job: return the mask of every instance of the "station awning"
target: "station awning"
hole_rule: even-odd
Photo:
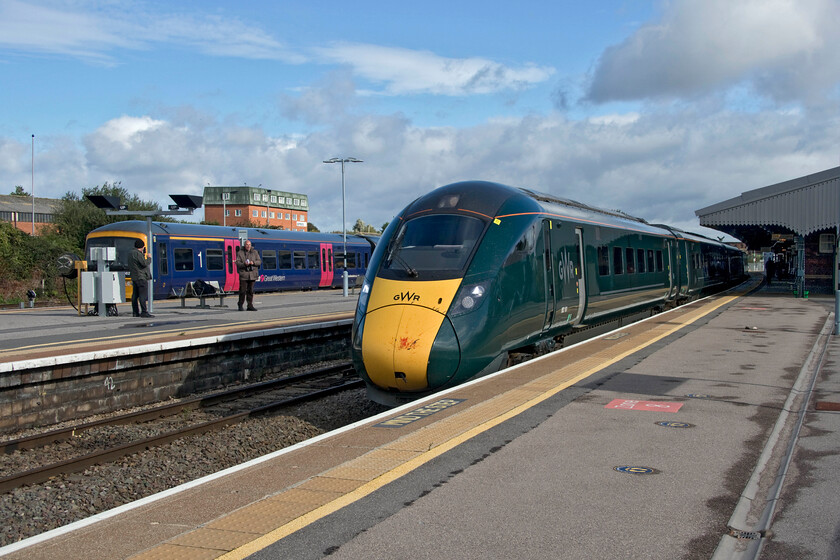
[[[766,247],[774,234],[792,233],[803,236],[822,230],[833,229],[840,223],[840,166],[820,172],[746,192],[737,197],[695,211],[701,225],[722,231],[745,242],[751,248]]]

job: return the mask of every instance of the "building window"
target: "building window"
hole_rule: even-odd
[[[227,210],[225,210],[225,215],[226,217],[230,216],[230,210],[225,209]]]
[[[258,217],[259,215],[259,211],[257,210],[252,210],[252,217]]]
[[[267,217],[267,213],[264,209],[262,212],[261,210],[261,216],[262,218],[266,218]]]
[[[290,213],[286,213],[286,215],[285,215],[287,220],[291,219],[290,218]]]
[[[268,202],[269,198],[267,194],[263,194],[262,197],[262,201],[264,202]]]
[[[297,214],[294,214],[293,212],[292,216],[292,220],[297,221]]]
[[[298,199],[293,199],[293,205],[295,206],[299,206],[300,204],[300,200]]]
[[[272,219],[276,218],[275,217],[275,211],[274,213],[273,211],[269,213],[269,217]]]
[[[242,214],[241,209],[236,209],[234,212],[236,217],[240,217]]]
[[[819,243],[819,253],[834,253],[835,238],[834,234],[820,234]]]
[[[271,195],[270,199],[271,203],[276,203],[277,201],[277,197],[275,195]]]
[[[254,193],[254,200],[258,202],[260,201],[260,194],[258,193]]]

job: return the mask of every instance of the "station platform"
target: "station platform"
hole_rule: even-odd
[[[326,320],[352,320],[358,295],[350,292],[345,298],[341,289],[256,294],[254,301],[257,312],[237,311],[237,295],[225,297],[223,303],[217,298],[206,298],[207,307],[199,308],[199,298],[188,298],[183,302],[179,299],[155,300],[153,306],[154,319],[133,318],[130,303],[117,304],[118,316],[81,315],[72,306],[26,308],[0,311],[0,372],[12,369],[14,363],[19,368],[29,367],[34,360],[76,355],[82,352],[96,352],[107,358],[109,349],[124,348],[128,345],[147,344],[225,335]]]
[[[840,341],[832,335],[834,299],[798,299],[761,290],[747,294],[743,289],[705,299],[313,439],[239,466],[0,550],[0,555],[13,559],[223,559],[562,558],[748,558],[836,558],[840,515],[840,416],[827,405],[840,400]]]

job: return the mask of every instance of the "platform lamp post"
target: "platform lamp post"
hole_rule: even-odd
[[[348,283],[347,260],[346,233],[345,210],[345,163],[360,163],[364,161],[353,157],[348,158],[332,158],[328,160],[324,160],[323,163],[330,164],[337,163],[341,163],[342,208],[342,223],[343,245],[343,271],[342,275],[343,283],[343,297],[348,297]]]
[[[168,210],[149,211],[129,210],[121,202],[120,197],[101,195],[87,195],[86,198],[99,208],[104,210],[107,216],[142,216],[146,218],[147,232],[147,244],[151,259],[150,266],[151,278],[148,284],[147,304],[148,312],[153,314],[153,304],[154,270],[155,256],[152,250],[153,242],[152,218],[157,216],[192,215],[194,211],[202,206],[203,197],[194,195],[168,195],[176,203],[168,206]]]
[[[34,181],[34,144],[35,136],[36,135],[32,134],[31,164],[31,184],[32,212],[32,236],[35,237],[35,204]]]

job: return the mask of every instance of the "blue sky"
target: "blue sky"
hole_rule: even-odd
[[[168,193],[201,194],[202,185],[247,184],[308,193],[312,209],[310,219],[323,230],[341,228],[339,168],[322,164],[323,159],[354,156],[366,161],[347,168],[348,223],[360,218],[378,227],[416,197],[449,182],[467,179],[492,180],[548,192],[697,231],[695,210],[749,190],[840,165],[840,58],[833,53],[840,5],[836,0],[643,0],[522,2],[236,2],[38,1],[0,0],[0,193],[31,185],[31,134],[35,134],[35,194],[51,197],[112,181],[165,206]]]

